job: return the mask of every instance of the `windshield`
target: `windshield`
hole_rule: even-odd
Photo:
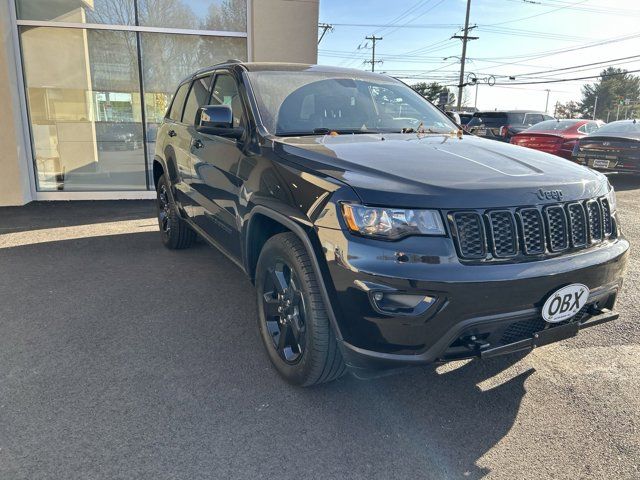
[[[622,122],[614,122],[603,126],[597,131],[596,135],[604,134],[615,135],[619,135],[632,136],[636,137],[640,136],[640,123],[635,122],[631,121],[626,121]]]
[[[578,121],[572,120],[550,120],[538,123],[527,130],[527,132],[560,132],[568,129],[573,126],[575,126]]]
[[[398,132],[422,131],[426,133],[448,133],[458,130],[456,126],[441,112],[413,90],[400,82],[383,76],[364,74],[304,71],[257,71],[247,73],[253,90],[262,122],[269,132],[278,135],[302,135],[327,133],[334,131],[342,133]]]

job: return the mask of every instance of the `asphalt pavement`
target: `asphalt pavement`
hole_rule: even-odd
[[[220,253],[201,243],[186,251],[168,251],[160,244],[151,201],[34,203],[22,208],[0,208],[0,479],[395,479],[640,479],[640,256],[633,252],[624,290],[619,300],[620,321],[584,331],[573,339],[538,349],[531,354],[413,369],[401,374],[365,381],[348,376],[326,385],[303,390],[284,383],[270,365],[257,333],[255,291],[240,271]],[[640,245],[640,179],[614,177],[624,229],[633,244]]]

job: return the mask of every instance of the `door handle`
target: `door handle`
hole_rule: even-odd
[[[177,135],[175,131],[176,130],[170,130],[169,129],[168,134],[171,137],[175,137]]]
[[[199,149],[204,147],[204,146],[203,142],[199,139],[196,139],[193,144],[194,148]]]

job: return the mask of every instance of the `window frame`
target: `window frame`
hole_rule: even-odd
[[[250,118],[248,108],[246,103],[243,97],[242,91],[240,87],[241,82],[232,71],[226,68],[219,69],[213,70],[213,80],[212,80],[209,98],[209,103],[213,97],[213,93],[218,77],[225,75],[231,77],[236,86],[238,97],[241,103],[245,125],[245,130],[249,130],[249,126]]]
[[[211,99],[213,88],[215,81],[216,75],[215,71],[209,71],[205,72],[201,72],[194,76],[189,80],[190,83],[188,92],[185,98],[181,114],[181,119],[179,123],[186,126],[194,126],[194,123],[184,122],[184,116],[188,100],[196,81],[206,77],[211,77],[211,84],[209,85],[208,92],[207,102],[203,106],[208,105]]]
[[[170,121],[175,123],[179,123],[182,117],[187,96],[190,89],[190,84],[187,89],[187,93],[183,100],[182,107],[180,110],[180,119],[176,119],[171,117],[171,112],[176,99],[178,91],[184,86],[190,83],[190,79],[189,81],[183,81],[177,86],[170,103],[168,107],[164,117],[165,121]]]

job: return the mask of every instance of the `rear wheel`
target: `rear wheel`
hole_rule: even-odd
[[[256,271],[256,285],[257,289],[260,333],[268,354],[274,366],[285,379],[295,385],[308,386],[333,380],[343,375],[346,369],[334,334],[331,328],[314,272],[306,250],[296,235],[292,233],[283,233],[274,236],[267,241],[260,255]]]
[[[164,174],[159,179],[157,185],[157,210],[158,220],[162,242],[168,249],[182,249],[190,247],[196,241],[196,234],[180,216],[174,201],[169,182]]]

